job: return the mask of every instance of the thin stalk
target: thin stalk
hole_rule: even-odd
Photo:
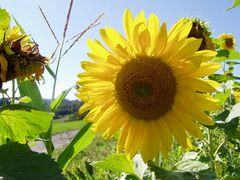
[[[59,42],[56,36],[56,35],[53,30],[48,20],[41,7],[39,5],[39,9],[41,13],[49,28],[53,36],[57,43],[58,45],[59,43]]]
[[[70,3],[67,15],[66,22],[64,28],[62,39],[60,46],[59,54],[57,62],[57,65],[55,73],[55,77],[53,87],[52,97],[52,101],[54,100],[56,87],[57,79],[58,72],[59,68],[62,55],[62,53],[65,41],[66,34],[68,26],[69,21],[72,8],[73,2],[73,0],[71,0]]]
[[[68,11],[64,28],[63,32],[62,39],[60,46],[59,54],[57,62],[57,66],[55,72],[55,76],[53,86],[52,97],[51,102],[53,102],[55,95],[57,81],[57,77],[61,60],[62,54],[63,49],[66,35],[67,30],[69,21],[72,8],[73,2],[75,0],[71,0],[70,3]],[[52,121],[49,129],[47,133],[49,140],[50,144],[49,142],[48,145],[46,147],[49,155],[51,156],[54,149],[53,145],[52,144],[52,129],[53,123]]]
[[[54,81],[52,95],[52,99],[51,99],[53,102],[55,95],[57,81],[57,77],[60,64],[62,51],[63,49],[64,43],[64,39],[65,39],[63,36],[60,47],[59,54],[57,62],[57,67],[56,68]]]
[[[212,171],[215,172],[214,159],[213,147],[212,136],[211,129],[208,128],[207,131],[208,138],[209,150],[210,164]]]
[[[216,156],[219,150],[225,142],[225,137],[221,143],[220,143],[218,147],[214,153],[214,158]]]
[[[7,105],[4,95],[4,93],[2,93],[2,107],[6,106]]]
[[[15,104],[15,80],[13,78],[12,83],[12,103],[10,104]]]

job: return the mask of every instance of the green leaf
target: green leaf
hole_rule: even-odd
[[[209,78],[211,80],[218,81],[216,82],[221,83],[226,82],[230,80],[232,80],[236,79],[232,76],[228,75],[216,74],[212,74],[214,75],[210,75]]]
[[[229,8],[226,10],[228,11],[240,5],[240,0],[234,0],[233,5]]]
[[[17,141],[21,143],[26,143],[27,138],[28,139],[32,139],[38,137],[42,132],[46,132],[49,129],[53,115],[47,112],[41,111],[37,109],[28,106],[18,105],[10,105],[0,109],[0,135],[4,137],[4,138],[8,138],[14,141]]]
[[[0,87],[0,93],[7,94],[8,88],[5,89],[1,89]]]
[[[227,135],[229,139],[239,139],[240,137],[238,126],[239,124],[239,118],[235,118],[233,119],[229,122],[225,123],[223,129],[224,127],[224,131],[226,135]]]
[[[185,159],[187,160],[182,160],[175,164],[174,169],[185,171],[192,172],[197,172],[209,169],[209,168],[208,164],[200,162],[200,161]]]
[[[237,51],[233,50],[227,51],[229,50],[219,50],[217,56],[216,54],[216,59],[215,57],[214,61],[219,62],[227,60],[233,60],[240,59],[240,53]]]
[[[232,110],[231,110],[229,115],[228,116],[225,122],[226,122],[226,123],[231,121],[233,119],[237,117],[240,117],[240,103],[235,104],[232,108]]]
[[[26,35],[26,32],[25,31],[15,17],[13,15],[13,18],[15,22],[19,28],[22,34],[25,35]]]
[[[119,173],[123,172],[133,174],[135,174],[134,169],[134,164],[132,160],[127,160],[124,154],[112,154],[112,155],[106,158],[102,161],[96,162],[95,165],[98,169],[99,168],[112,171],[113,172],[119,172]]]
[[[126,174],[122,176],[121,179],[122,180],[138,180],[140,179],[136,176],[132,174]],[[151,180],[153,180],[152,178]],[[149,178],[149,180],[150,180],[150,179]]]
[[[240,64],[239,62],[233,61],[227,61],[226,64],[229,64],[227,65],[232,66]]]
[[[22,97],[18,100],[20,104],[21,103],[27,104],[31,102],[31,98],[27,96],[23,96],[25,97]]]
[[[225,124],[225,121],[229,114],[230,113],[229,110],[224,110],[224,111],[215,116],[214,117],[215,122],[216,122],[218,126],[219,123],[219,127],[222,128],[224,128],[220,125]]]
[[[218,103],[218,104],[222,106],[226,101],[230,95],[231,94],[231,90],[229,89],[228,89],[224,92],[217,92],[215,96],[214,97],[219,100]]]
[[[4,35],[10,24],[11,17],[10,16],[8,12],[4,9],[0,9],[0,44],[4,39]]]
[[[68,89],[63,91],[50,105],[50,108],[52,112],[56,112],[57,109],[62,102],[70,91],[71,91],[72,87]]]
[[[156,176],[156,179],[173,180],[189,180],[206,179],[215,179],[215,177],[214,173],[209,170],[209,169],[197,171],[191,171],[193,170],[187,171],[181,170],[175,169],[177,170],[168,171],[162,168],[156,166],[152,163],[150,163],[149,166],[150,170],[154,172]],[[203,166],[204,168],[201,167],[203,163],[200,165],[199,163],[199,168],[197,169],[205,169],[205,165]],[[190,165],[192,163],[186,163],[189,164],[188,166],[182,166],[184,167],[189,167]],[[194,162],[193,164],[195,165],[195,169],[198,167]],[[187,169],[189,168],[185,168]]]
[[[20,82],[18,79],[18,86],[21,97],[27,96],[31,98],[31,105],[34,107],[36,107],[42,110],[47,111],[47,107],[45,106],[40,92],[38,86],[35,81],[26,80]],[[52,136],[51,132],[52,128],[51,125],[48,131],[48,132],[42,134],[41,137],[41,138],[46,139],[48,139],[48,141],[44,141],[44,143],[47,149],[48,153],[52,153],[52,152],[54,148],[52,141]]]
[[[56,79],[56,76],[52,69],[51,69],[49,65],[45,65],[46,68],[50,75],[55,79]]]
[[[19,90],[21,97],[27,96],[31,98],[31,105],[34,107],[38,108],[42,110],[47,110],[47,109],[44,104],[41,94],[37,85],[35,81],[26,80],[21,82],[18,79],[18,84]]]
[[[58,164],[49,156],[45,154],[41,154],[36,152],[31,151],[29,147],[26,145],[24,145],[16,143],[11,143],[9,144],[0,146],[0,177],[3,176],[3,179],[10,179],[25,180],[36,179],[41,180],[45,179],[58,180],[64,180],[64,178],[62,174],[61,175],[61,171],[58,167]]]
[[[67,167],[69,163],[79,152],[87,147],[92,141],[93,140],[95,135],[90,128],[91,127],[91,123],[87,123],[86,125],[82,127],[76,136],[75,136],[71,142],[59,156],[57,161],[61,169],[65,170]]]

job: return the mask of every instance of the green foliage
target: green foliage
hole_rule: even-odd
[[[233,3],[233,5],[229,8],[226,10],[228,11],[240,5],[240,0],[234,0]]]
[[[95,135],[94,134],[91,130],[90,127],[91,127],[91,123],[87,123],[78,133],[71,142],[66,148],[59,156],[57,161],[61,169],[65,170],[67,167],[69,163],[78,153],[89,145],[92,141]]]
[[[183,160],[182,160],[176,163],[174,167],[174,169],[179,170],[191,172],[197,172],[209,169],[209,168],[208,164],[204,163],[203,163],[199,161],[189,159],[185,159]]]
[[[107,170],[102,169],[95,166],[94,165],[95,162],[101,161],[107,157],[110,156],[115,153],[117,140],[115,138],[111,139],[104,139],[98,134],[97,134],[94,139],[89,146],[84,149],[77,154],[68,165],[67,169],[64,173],[66,177],[70,180],[75,179],[87,179],[91,180],[91,179],[95,180],[100,179],[112,179],[119,178],[121,174],[117,173],[114,173]],[[58,157],[64,149],[65,148],[60,148],[55,151],[55,156]],[[92,168],[90,167],[90,172],[86,166],[93,166],[92,167]],[[93,175],[91,171],[91,169],[93,168]]]
[[[22,82],[18,81],[19,92],[20,92],[21,97],[27,96],[31,98],[31,105],[34,107],[40,108],[42,110],[46,110],[46,108],[43,102],[43,100],[41,94],[37,85],[35,81],[26,80]]]
[[[226,122],[229,122],[233,119],[237,117],[240,117],[240,103],[235,104],[232,108],[232,110],[231,110],[229,115],[226,120]]]
[[[23,96],[25,97],[21,97],[18,101],[20,103],[26,104],[31,103],[31,98],[27,96]]]
[[[37,109],[28,106],[18,105],[10,105],[0,109],[0,133],[4,138],[8,138],[14,141],[19,141],[17,142],[25,143],[27,139],[32,139],[38,137],[41,133],[46,132],[49,128],[53,115],[47,112],[41,111]]]
[[[217,55],[216,56],[215,61],[217,62],[221,62],[227,60],[233,60],[240,59],[240,53],[238,51],[232,50],[228,51],[230,50],[219,50]]]
[[[45,66],[50,75],[54,78],[52,79],[56,79],[56,76],[52,69],[51,69],[49,65],[47,65]]]
[[[43,99],[39,90],[38,86],[35,81],[26,80],[21,82],[18,79],[18,84],[19,92],[21,96],[22,97],[27,96],[31,98],[31,104],[33,107],[37,107],[41,109],[42,110],[46,111],[47,109],[45,105],[44,104]],[[48,139],[48,141],[44,141],[44,143],[46,147],[49,154],[51,154],[54,148],[51,137],[52,136],[51,131],[51,123],[53,122],[50,122],[50,125],[48,131],[43,131],[46,133],[42,133],[41,136],[44,139]]]
[[[214,96],[217,100],[218,98],[218,104],[222,106],[226,101],[229,97],[231,93],[231,90],[229,89],[224,92],[217,92],[215,96]]]
[[[61,171],[58,167],[57,163],[49,156],[45,154],[41,154],[31,151],[29,147],[27,145],[23,145],[16,143],[11,143],[9,144],[0,146],[0,177],[2,177],[5,179],[15,179],[20,180],[33,179],[44,180],[48,179],[55,180],[60,180],[64,179],[63,174],[62,176]]]
[[[10,23],[10,18],[11,20],[9,13],[4,9],[0,9],[0,44],[4,39],[5,32],[8,28]]]
[[[117,172],[119,173],[123,172],[133,174],[135,174],[134,169],[134,164],[132,160],[127,160],[124,154],[114,154],[106,158],[102,161],[97,162],[93,165],[96,166],[98,168],[103,168],[101,169],[109,170],[113,172]]]
[[[68,89],[63,91],[50,105],[50,108],[52,112],[56,112],[57,108],[61,105],[62,102],[70,91],[71,91],[72,87]]]
[[[233,79],[235,78],[230,75],[215,74],[212,75],[211,76],[210,74],[209,79],[214,80],[220,83],[226,82],[230,80],[235,80]]]
[[[200,162],[188,160],[187,161],[183,161],[178,163],[177,167],[182,169],[176,169],[169,171],[154,165],[155,164],[149,164],[149,167],[150,171],[154,172],[157,179],[172,180],[188,180],[207,179],[215,179],[215,175],[206,167],[209,167],[205,164]]]

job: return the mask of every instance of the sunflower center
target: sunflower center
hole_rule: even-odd
[[[230,38],[226,38],[225,41],[226,46],[230,48],[233,47],[233,40]]]
[[[174,102],[174,98],[176,93],[176,81],[171,68],[165,63],[161,59],[149,57],[137,57],[139,58],[129,60],[126,64],[124,64],[118,74],[115,82],[116,96],[119,103],[129,114],[138,119],[145,120],[155,120],[165,115],[171,109]]]

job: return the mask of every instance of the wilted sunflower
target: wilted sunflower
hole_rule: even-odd
[[[16,26],[11,29],[6,31],[5,34],[4,40],[0,43],[0,82],[6,82],[13,79],[18,78],[22,81],[24,78],[35,79],[39,80],[44,71],[44,65],[48,62],[48,58],[41,56],[39,53],[38,45],[30,40],[30,37],[23,34],[18,26]],[[32,75],[35,74],[35,76]]]
[[[95,132],[103,133],[104,137],[111,138],[119,129],[121,134],[118,143],[118,151],[124,150],[128,157],[132,158],[139,150],[145,162],[152,159],[160,152],[164,155],[167,155],[171,147],[174,136],[183,147],[187,147],[187,140],[188,134],[198,138],[202,138],[202,133],[197,124],[200,123],[213,126],[214,122],[210,117],[203,112],[206,110],[216,110],[218,106],[215,101],[207,94],[215,91],[214,87],[210,85],[210,81],[199,79],[216,71],[221,65],[207,61],[215,57],[216,53],[208,50],[198,51],[201,43],[201,39],[191,38],[187,38],[192,26],[192,22],[187,22],[183,19],[179,20],[168,33],[166,27],[166,22],[161,25],[156,15],[151,14],[147,22],[143,11],[142,10],[134,20],[130,11],[126,10],[124,16],[124,27],[126,34],[126,38],[121,35],[112,28],[105,28],[100,30],[101,36],[109,49],[107,49],[97,40],[87,42],[92,52],[87,54],[94,62],[85,61],[81,63],[86,72],[79,74],[79,79],[78,84],[80,85],[77,96],[86,103],[80,109],[80,113],[90,110],[86,118],[88,121],[92,122],[92,127]]]
[[[202,40],[201,44],[198,50],[215,50],[215,47],[211,37],[211,33],[208,27],[206,26],[207,22],[201,20],[196,18],[192,19],[186,18],[185,17],[186,21],[191,21],[192,23],[192,27],[188,35],[188,39],[190,37],[194,37],[200,39],[198,38],[202,39]]]
[[[235,38],[232,34],[228,34],[224,33],[220,35],[218,39],[221,41],[221,49],[228,50],[234,50],[236,46],[236,42]]]

